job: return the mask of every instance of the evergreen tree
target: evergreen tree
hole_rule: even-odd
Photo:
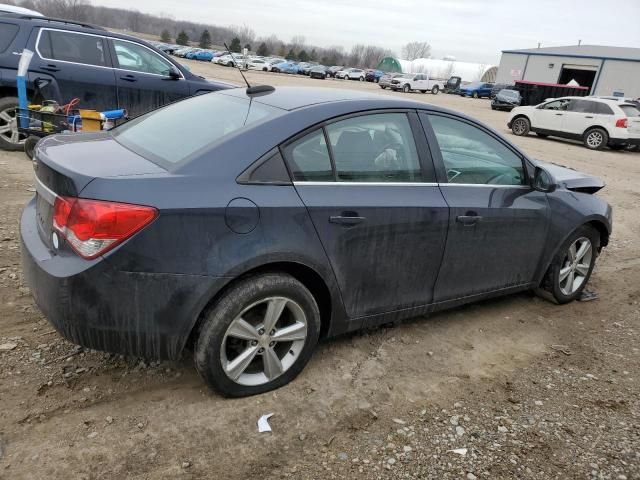
[[[241,45],[240,39],[238,37],[234,37],[231,42],[229,48],[231,52],[240,53],[242,48]]]
[[[200,38],[199,45],[200,48],[207,49],[211,46],[211,36],[208,30],[205,29],[202,33]]]
[[[257,51],[257,55],[265,57],[269,55],[269,50],[265,42],[262,42],[259,47]]]
[[[308,62],[309,60],[309,56],[306,51],[306,50],[302,49],[298,55],[298,60],[302,62]]]
[[[167,43],[171,42],[171,38],[170,33],[167,29],[164,29],[161,33],[161,40],[162,42]]]
[[[292,47],[286,57],[284,57],[288,60],[296,60],[297,56],[295,52]]]
[[[176,43],[179,45],[188,46],[189,44],[189,38],[185,31],[183,29],[178,35],[176,39]]]
[[[317,53],[315,47],[311,52],[309,57],[311,61],[316,61],[317,59]]]
[[[246,50],[249,51],[251,50],[251,45],[248,43],[246,44],[245,44],[244,48],[248,49]]]
[[[281,45],[281,46],[278,51],[278,56],[282,58],[283,56],[284,58],[286,54],[286,50],[284,45]]]

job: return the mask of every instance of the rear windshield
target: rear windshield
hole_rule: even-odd
[[[633,105],[620,105],[620,107],[623,111],[627,117],[640,117],[640,109]]]
[[[517,91],[504,89],[499,91],[499,95],[509,97],[513,97],[515,98],[519,96],[519,92]]]
[[[251,102],[246,98],[239,98],[218,93],[211,93],[193,97],[170,105],[132,120],[113,131],[113,137],[120,143],[131,150],[165,167],[182,161],[224,137],[240,130],[248,125],[269,117],[277,116],[283,110],[255,102]]]

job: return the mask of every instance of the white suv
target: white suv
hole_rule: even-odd
[[[551,99],[537,106],[529,106],[517,107],[512,110],[507,124],[514,134],[520,136],[527,135],[531,130],[541,137],[552,136],[581,140],[587,148],[594,150],[601,149],[607,146],[613,149],[621,149],[633,145],[640,145],[640,111],[637,106],[629,103],[623,103],[613,100],[591,97],[565,97],[556,99]]]

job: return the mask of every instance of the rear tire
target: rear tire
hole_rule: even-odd
[[[35,148],[37,144],[40,139],[39,137],[32,135],[30,135],[25,141],[24,145],[24,149],[26,156],[31,160],[35,159],[34,158],[35,152]]]
[[[476,91],[474,91],[472,95],[472,96],[474,99],[478,99],[479,97],[478,92]]]
[[[409,84],[405,84],[403,87],[403,92],[405,93],[409,93],[411,92],[411,88]]]
[[[511,128],[513,133],[517,136],[525,136],[529,133],[530,129],[530,121],[525,117],[516,117],[512,122]]]
[[[586,131],[583,137],[583,143],[585,147],[591,150],[600,150],[604,148],[608,143],[609,137],[607,133],[604,129],[596,127]]]
[[[597,230],[588,225],[583,225],[573,232],[562,245],[553,259],[548,269],[540,288],[545,292],[549,293],[558,304],[565,304],[577,299],[588,283],[596,261],[600,244],[600,236]],[[583,247],[585,251],[581,254]]]
[[[27,136],[18,132],[17,127],[17,122],[15,118],[15,110],[18,106],[19,102],[17,97],[4,97],[0,99],[0,149],[8,151],[18,151],[23,150],[25,141]]]
[[[227,396],[238,397],[260,394],[280,387],[292,381],[302,370],[312,355],[318,340],[320,329],[320,313],[314,297],[301,282],[287,274],[274,272],[246,278],[232,287],[211,307],[204,313],[204,320],[195,345],[195,362],[196,368],[209,387]],[[269,326],[270,311],[282,312],[271,316],[275,321]],[[287,334],[287,340],[277,340]]]
[[[384,89],[388,88],[386,86],[382,85],[380,85],[380,88],[384,90]]]
[[[431,92],[433,95],[437,95],[439,93],[439,89],[440,90],[438,85],[436,85],[432,87]]]

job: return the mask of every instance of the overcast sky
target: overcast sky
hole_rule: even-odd
[[[532,0],[526,1],[496,0],[256,0],[208,2],[204,0],[94,0],[91,3],[114,7],[131,8],[154,14],[170,14],[173,18],[220,25],[249,25],[259,37],[274,34],[287,41],[294,35],[304,35],[308,43],[322,46],[343,45],[347,50],[357,43],[373,44],[393,50],[399,55],[403,44],[412,41],[428,41],[432,46],[432,57],[437,58],[452,54],[460,61],[470,61],[484,63],[499,63],[501,49],[534,48],[539,41],[544,46],[574,45],[578,43],[640,47],[640,0]]]

